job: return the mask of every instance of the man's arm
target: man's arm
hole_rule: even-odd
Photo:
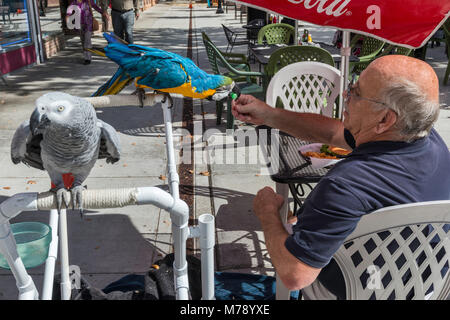
[[[311,267],[302,262],[291,254],[285,247],[285,242],[289,235],[284,227],[279,214],[279,211],[283,203],[283,198],[275,193],[271,188],[267,187],[260,190],[254,200],[254,210],[261,223],[263,230],[266,244],[272,263],[275,268],[276,272],[286,287],[290,290],[298,290],[310,285],[320,273],[321,269]]]
[[[344,138],[344,127],[342,121],[317,114],[311,113],[300,113],[278,108],[274,108],[268,105],[264,102],[250,95],[241,95],[238,99],[233,101],[232,106],[232,113],[236,119],[258,125],[264,124],[270,127],[278,129],[300,139],[307,141],[322,143],[338,146],[347,149],[352,149],[346,142]]]

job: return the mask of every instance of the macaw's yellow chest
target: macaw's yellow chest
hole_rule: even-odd
[[[157,90],[163,92],[171,93],[180,94],[186,97],[188,97],[202,99],[212,96],[216,91],[215,89],[209,89],[202,92],[197,92],[195,87],[191,86],[191,81],[185,83],[180,86],[172,88],[156,89],[143,85],[138,83],[139,78],[136,78],[135,85],[138,88],[148,88],[153,90]]]

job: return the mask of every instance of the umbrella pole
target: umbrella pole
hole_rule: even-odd
[[[343,31],[343,38],[341,50],[341,80],[340,93],[339,108],[339,112],[338,117],[342,119],[343,111],[344,104],[343,91],[347,89],[349,76],[349,58],[351,50],[350,45],[350,31]]]

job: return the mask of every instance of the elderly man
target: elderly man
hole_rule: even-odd
[[[446,145],[433,127],[439,113],[439,94],[438,79],[432,68],[423,61],[405,56],[390,55],[375,60],[362,73],[357,82],[350,85],[344,96],[345,100],[344,122],[315,114],[299,113],[273,108],[251,96],[243,95],[233,102],[232,111],[237,119],[256,124],[264,124],[281,130],[304,140],[339,146],[353,151],[346,159],[338,163],[317,185],[307,198],[298,215],[298,221],[293,227],[293,235],[288,235],[278,215],[284,199],[269,187],[261,188],[254,200],[254,211],[261,223],[272,262],[281,280],[291,290],[303,289],[304,298],[332,298],[345,299],[345,286],[339,268],[332,258],[347,236],[353,231],[362,215],[384,207],[414,202],[450,199],[450,154]]]

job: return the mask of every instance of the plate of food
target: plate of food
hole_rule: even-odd
[[[352,152],[342,148],[319,143],[314,143],[303,146],[299,148],[299,152],[305,157],[311,161],[311,166],[315,169],[317,169],[333,165],[340,161],[347,155]]]

